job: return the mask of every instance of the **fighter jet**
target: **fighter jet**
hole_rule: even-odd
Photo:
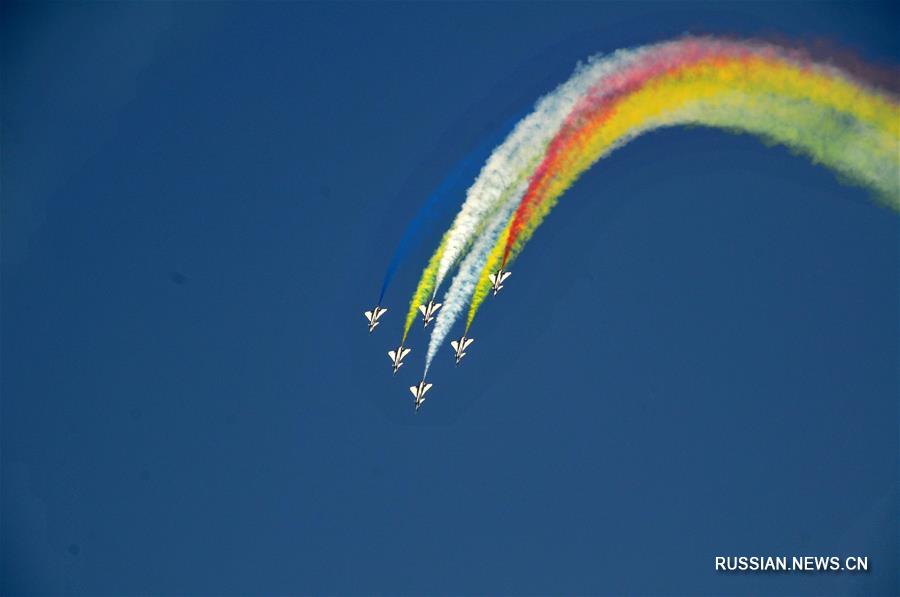
[[[424,327],[427,328],[428,325],[433,319],[437,310],[442,306],[442,303],[435,303],[433,297],[427,305],[420,305],[419,309],[423,316]]]
[[[392,359],[393,363],[392,367],[394,375],[402,365],[402,361],[409,353],[412,349],[405,348],[401,345],[395,350],[388,351],[388,356]]]
[[[502,267],[495,273],[488,276],[492,284],[491,289],[495,297],[500,289],[504,288],[502,284],[511,274],[511,272],[504,272]]]
[[[467,339],[464,334],[463,337],[458,341],[451,341],[451,346],[455,352],[456,362],[457,366],[459,364],[462,358],[466,353],[465,351],[468,347],[474,340],[472,339]]]
[[[426,384],[425,380],[423,379],[418,386],[412,386],[409,388],[411,392],[415,398],[415,406],[416,412],[425,400],[425,395],[432,386],[432,384],[428,383]]]
[[[368,327],[370,334],[379,323],[378,319],[387,311],[387,308],[381,308],[380,306],[376,306],[373,311],[366,311],[364,314],[369,322]]]

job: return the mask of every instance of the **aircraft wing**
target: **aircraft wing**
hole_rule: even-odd
[[[409,348],[405,348],[401,353],[400,358],[401,360],[407,356],[411,351],[411,349]]]
[[[372,322],[373,313],[370,311],[365,311],[365,313],[364,314],[368,321]]]
[[[454,351],[458,351],[459,342],[458,344],[458,342],[454,340],[455,341],[451,341],[450,344]]]
[[[418,398],[417,386],[412,386],[409,388],[414,397]]]
[[[501,283],[507,279],[511,274],[511,272],[505,272],[501,278],[500,281]]]
[[[378,309],[376,315],[375,313],[375,318],[376,320],[380,318],[387,310],[387,308],[380,308],[381,309]]]
[[[442,305],[442,303],[435,303],[433,307],[433,308],[432,312],[436,312]]]
[[[427,313],[425,305],[420,305],[419,307],[419,311],[424,315]]]
[[[425,384],[424,389],[423,387],[422,395],[424,396],[427,391],[431,388],[433,384],[432,384],[428,383],[430,384]]]
[[[395,360],[396,356],[396,352],[392,350],[387,352],[388,355],[392,361]]]
[[[466,350],[470,344],[475,340],[472,339],[467,339],[463,347],[463,350]]]
[[[490,274],[488,277],[493,286],[495,283],[496,285],[496,274]]]

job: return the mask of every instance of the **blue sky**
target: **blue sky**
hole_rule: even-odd
[[[739,3],[386,4],[81,3],[3,5],[2,198],[0,588],[6,594],[825,594],[898,592],[898,395],[900,264],[897,215],[808,161],[750,138],[694,128],[645,135],[600,163],[575,184],[523,253],[503,294],[485,304],[471,332],[476,340],[458,371],[447,347],[432,367],[430,399],[415,417],[408,390],[423,363],[425,336],[414,328],[410,364],[392,378],[386,352],[399,338],[402,315],[419,273],[465,192],[466,180],[398,270],[384,302],[391,309],[374,335],[366,334],[362,311],[373,306],[394,249],[421,206],[455,167],[591,55],[691,32],[829,41],[885,68],[899,63],[898,9],[889,3]],[[714,555],[868,555],[869,574],[724,575],[713,570]]]

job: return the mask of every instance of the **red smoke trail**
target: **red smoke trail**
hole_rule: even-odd
[[[545,196],[545,190],[568,159],[573,157],[573,149],[582,145],[587,138],[613,116],[620,101],[660,76],[676,74],[706,61],[712,68],[734,60],[744,61],[753,56],[766,61],[777,59],[775,50],[765,48],[755,51],[747,47],[729,43],[688,40],[663,53],[656,53],[640,61],[631,67],[604,80],[588,94],[567,118],[560,131],[548,147],[545,157],[532,176],[527,189],[513,217],[505,247],[501,267],[505,267],[511,252],[518,238]]]

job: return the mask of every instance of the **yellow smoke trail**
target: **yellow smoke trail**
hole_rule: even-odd
[[[561,196],[585,170],[606,154],[647,130],[681,124],[696,124],[758,134],[769,142],[780,143],[834,169],[846,179],[872,187],[884,202],[894,209],[900,209],[900,159],[900,109],[891,99],[863,87],[828,69],[803,69],[789,63],[758,58],[730,62],[710,61],[691,68],[660,77],[620,100],[606,119],[588,124],[575,135],[540,189],[541,199],[511,248],[509,261],[514,259]],[[471,301],[467,322],[467,329],[490,289],[486,275],[499,267],[509,234],[508,227],[491,252]]]
[[[417,316],[419,305],[426,303],[432,298],[434,291],[434,285],[439,264],[445,248],[448,234],[446,232],[437,249],[430,259],[426,267],[423,272],[419,282],[411,300],[408,312],[405,320],[401,343],[402,346],[405,343],[410,329]]]

